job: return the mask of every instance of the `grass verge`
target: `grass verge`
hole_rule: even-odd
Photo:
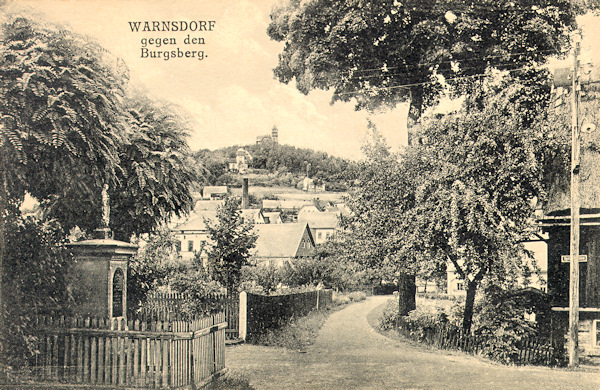
[[[249,378],[247,375],[234,371],[229,370],[228,372],[221,376],[213,378],[213,380],[205,387],[209,390],[224,390],[228,389],[237,390],[254,390],[256,389],[249,384]]]
[[[323,309],[310,312],[308,315],[296,318],[292,318],[288,323],[276,329],[270,330],[252,340],[252,344],[280,347],[298,351],[303,351],[314,342],[320,329],[331,314],[342,309],[349,303],[362,301],[366,298],[366,294],[362,293],[351,293],[348,295],[338,295],[334,297],[334,305]]]

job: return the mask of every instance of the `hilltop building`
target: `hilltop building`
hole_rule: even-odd
[[[258,136],[256,142],[257,145],[272,142],[270,143],[278,144],[278,130],[276,126],[275,125],[272,129],[272,130],[270,135],[266,135]]]

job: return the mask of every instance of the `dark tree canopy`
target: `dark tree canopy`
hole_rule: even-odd
[[[112,226],[118,238],[128,240],[132,233],[147,233],[174,215],[185,213],[192,207],[191,193],[196,174],[187,143],[187,126],[175,107],[153,101],[139,94],[131,98],[126,66],[99,45],[60,26],[45,23],[28,15],[6,13],[2,26],[0,66],[0,158],[2,190],[0,196],[4,206],[8,202],[19,203],[26,191],[40,201],[47,217],[58,219],[66,230],[76,225],[88,231],[99,227],[102,207],[100,192],[105,183],[111,189]]]
[[[124,135],[123,118],[124,112],[122,102],[126,80],[122,67],[117,66],[117,61],[99,46],[87,39],[55,26],[39,24],[26,17],[12,17],[2,25],[0,68],[0,94],[1,134],[0,143],[5,189],[9,196],[19,198],[26,191],[41,200],[61,192],[67,183],[73,186],[80,185],[72,179],[80,173],[92,178],[95,184],[102,183],[107,177],[113,177],[118,161],[118,146]]]
[[[358,109],[372,109],[411,100],[411,119],[419,118],[422,107],[435,103],[441,91],[438,75],[455,85],[484,73],[487,68],[514,69],[541,63],[550,55],[561,54],[568,38],[567,33],[575,24],[575,8],[567,0],[426,0],[314,0],[310,1],[286,0],[272,11],[268,33],[271,38],[285,43],[274,74],[284,84],[296,79],[297,89],[306,94],[314,89],[333,90],[332,102],[356,100]]]
[[[189,212],[193,206],[192,189],[196,182],[197,175],[187,142],[188,129],[183,118],[177,115],[177,107],[166,103],[156,102],[144,97],[138,97],[129,100],[130,114],[129,125],[132,131],[128,141],[119,148],[120,166],[119,182],[111,192],[112,205],[111,210],[112,230],[119,234],[121,239],[128,239],[131,234],[148,233],[167,221],[174,215],[181,216]]]

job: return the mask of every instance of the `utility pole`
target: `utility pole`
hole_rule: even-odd
[[[579,192],[580,180],[580,140],[579,117],[579,98],[580,86],[579,73],[580,65],[579,61],[580,49],[580,42],[579,35],[575,35],[574,38],[573,69],[572,88],[572,134],[571,173],[571,203],[570,208],[571,212],[570,241],[570,274],[569,297],[569,338],[568,345],[569,367],[575,367],[579,366],[578,345],[579,317],[579,258],[580,236],[580,196]]]

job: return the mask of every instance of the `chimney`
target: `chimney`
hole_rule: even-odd
[[[241,208],[246,210],[249,206],[249,202],[248,183],[249,178],[243,178],[242,187],[242,201]]]

